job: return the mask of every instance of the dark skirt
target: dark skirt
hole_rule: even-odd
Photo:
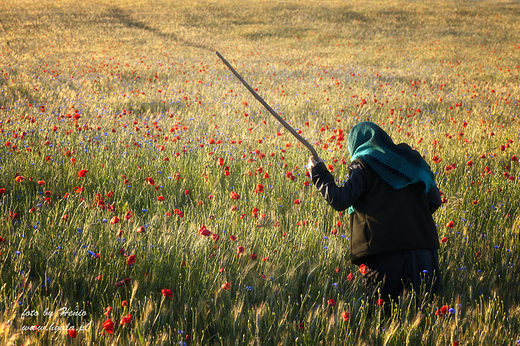
[[[434,293],[440,290],[441,286],[441,278],[437,250],[425,249],[419,249],[417,250],[405,250],[386,253],[371,257],[365,261],[366,272],[363,276],[363,284],[367,295],[375,299],[382,299],[386,302],[390,298],[396,301],[399,296],[405,294],[409,294],[412,289],[418,294],[423,295],[426,293]]]

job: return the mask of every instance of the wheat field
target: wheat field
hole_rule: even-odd
[[[0,4],[0,338],[3,345],[513,345],[520,345],[520,240],[519,139],[520,5],[514,1],[259,1],[96,0],[92,1],[2,0]],[[382,126],[397,143],[406,142],[421,153],[432,168],[444,202],[434,216],[439,236],[443,291],[432,297],[411,294],[385,310],[369,303],[363,293],[359,268],[349,263],[349,217],[330,208],[305,176],[309,153],[248,92],[215,54],[218,50],[259,94],[316,149],[340,183],[346,180],[349,157],[345,141],[352,125],[368,119]]]

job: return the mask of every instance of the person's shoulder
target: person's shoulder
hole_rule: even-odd
[[[364,161],[361,159],[357,158],[350,163],[348,167],[349,174],[355,174],[360,173],[365,174],[365,170],[366,165]]]
[[[349,167],[348,165],[350,171],[358,169],[365,170],[366,164],[362,159],[358,158],[356,158],[356,159],[351,162],[350,161]]]

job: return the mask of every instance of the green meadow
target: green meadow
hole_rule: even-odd
[[[234,1],[122,0],[60,1],[1,0],[0,13],[0,344],[12,345],[520,345],[520,168],[519,164],[520,94],[520,4],[514,1]],[[349,262],[350,235],[348,214],[334,211],[315,190],[305,170],[310,153],[261,106],[214,53],[218,50],[260,95],[315,147],[341,185],[347,178],[349,158],[346,142],[352,125],[370,119],[388,132],[396,143],[407,143],[423,155],[434,173],[444,203],[434,215],[441,244],[439,255],[444,290],[431,297],[412,293],[384,310],[364,298],[359,268]]]

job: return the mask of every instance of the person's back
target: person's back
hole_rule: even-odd
[[[435,224],[431,216],[430,205],[430,200],[424,192],[424,188],[421,183],[412,184],[397,190],[390,187],[368,166],[364,165],[364,169],[367,179],[367,186],[364,192],[353,205],[355,210],[350,216],[350,225],[352,234],[351,241],[351,259],[354,264],[362,264],[364,258],[386,252],[413,249],[439,249],[439,244]]]

